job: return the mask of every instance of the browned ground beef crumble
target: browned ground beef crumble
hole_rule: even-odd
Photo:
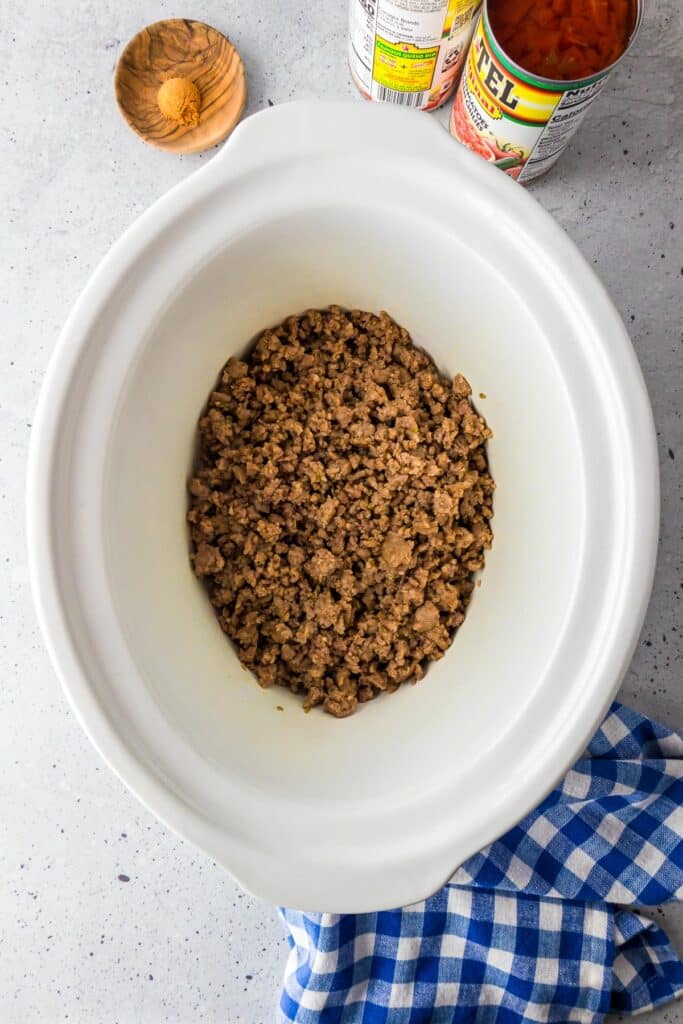
[[[433,362],[386,313],[348,312],[336,306],[290,318],[262,333],[246,360],[229,359],[199,423],[199,455],[189,490],[193,572],[203,579],[222,628],[235,643],[241,660],[265,687],[276,683],[303,695],[305,710],[319,704],[334,716],[345,716],[379,693],[422,678],[429,662],[443,656],[463,620],[473,588],[473,573],[484,565],[484,550],[490,546],[493,486],[484,449],[491,432],[470,401],[471,388],[460,374],[452,382],[439,374]]]

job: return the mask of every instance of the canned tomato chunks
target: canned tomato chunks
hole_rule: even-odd
[[[447,100],[461,70],[481,0],[350,0],[349,17],[349,63],[353,80],[365,98],[425,110],[434,109]]]
[[[528,182],[548,171],[559,157],[616,64],[630,48],[642,19],[642,0],[485,0],[453,105],[450,122],[451,135],[522,183]]]

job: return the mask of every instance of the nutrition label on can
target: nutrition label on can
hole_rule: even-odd
[[[390,102],[421,109],[436,106],[446,98],[454,83],[462,62],[480,0],[350,0],[349,57],[352,73],[359,87],[368,98]]]
[[[519,176],[518,181],[530,180],[544,173],[552,167],[564,149],[569,139],[578,128],[589,108],[592,101],[601,90],[607,79],[602,79],[582,88],[565,92],[555,110],[539,136]]]

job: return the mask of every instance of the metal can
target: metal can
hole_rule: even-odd
[[[392,103],[420,110],[434,109],[450,98],[461,69],[482,0],[350,0],[349,17],[349,63],[352,77],[357,87],[367,99]]]
[[[527,183],[547,172],[555,163],[582,121],[592,102],[602,89],[610,73],[630,48],[642,21],[642,0],[635,0],[637,7],[632,31],[625,49],[617,61],[591,76],[575,81],[554,81],[531,74],[514,62],[501,48],[492,32],[485,0],[468,53],[465,67],[451,111],[450,131],[455,138],[520,182]]]

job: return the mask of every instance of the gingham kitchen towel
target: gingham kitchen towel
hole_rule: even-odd
[[[444,888],[426,901],[397,910],[359,915],[307,914],[283,909],[291,944],[278,1020],[309,1024],[514,1024],[518,1022],[599,1022],[610,1012],[636,1013],[682,995],[683,967],[660,926],[634,908],[683,898],[683,739],[625,706],[615,704],[583,757],[545,801],[503,837],[467,861]]]

